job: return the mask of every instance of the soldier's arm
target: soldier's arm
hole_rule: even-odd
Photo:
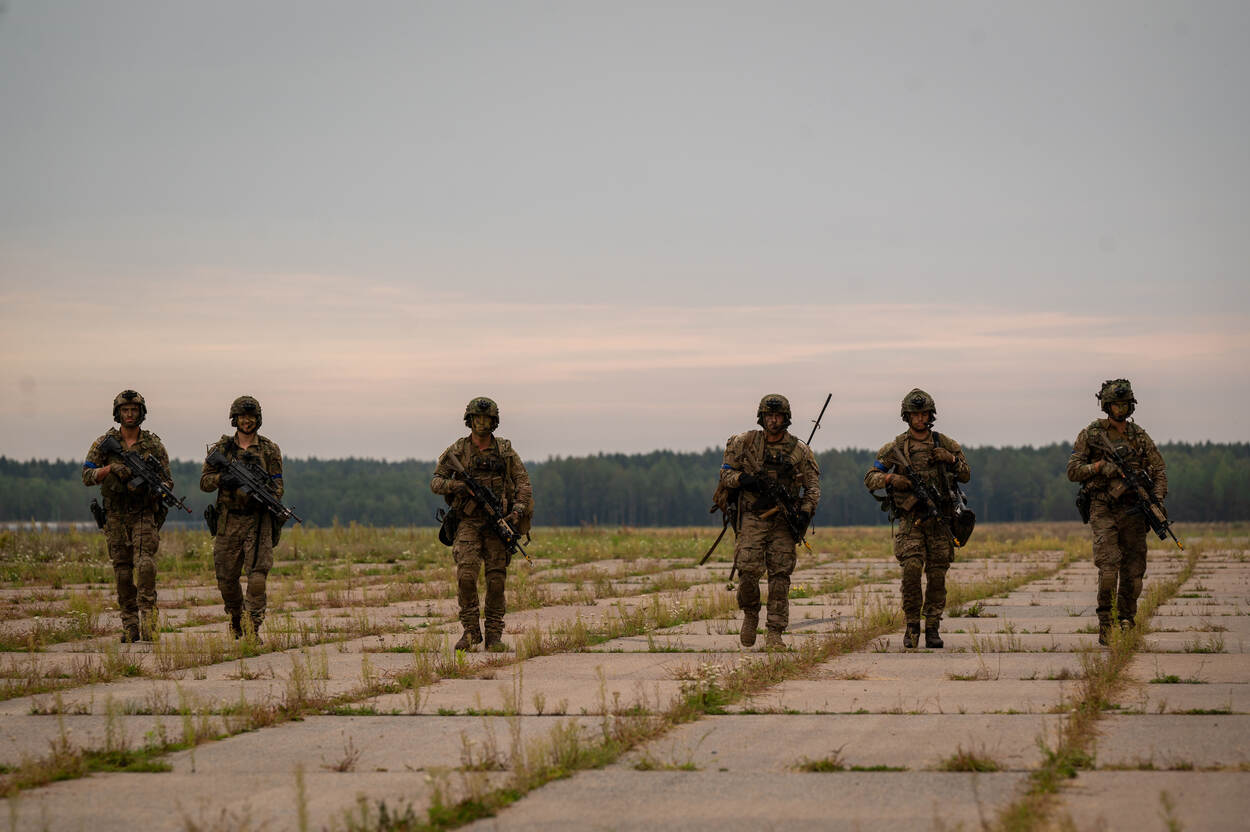
[[[219,469],[214,465],[209,463],[206,458],[202,468],[200,480],[200,487],[203,492],[212,492],[218,489],[221,476]],[[218,449],[216,445],[210,447],[207,456],[211,456],[213,452]]]
[[[156,449],[153,455],[157,460],[160,466],[162,478],[172,490],[173,486],[173,482],[168,453],[163,443],[158,440],[156,444]]]
[[[274,496],[280,500],[284,493],[283,462],[281,452],[279,446],[273,442],[273,453],[269,462],[268,471],[273,489]]]
[[[1149,475],[1153,483],[1153,497],[1161,502],[1165,499],[1168,493],[1168,483],[1165,463],[1153,440],[1147,435],[1144,436],[1145,456]]]
[[[893,444],[888,444],[880,450],[873,465],[865,475],[864,480],[865,487],[872,492],[886,487],[895,464],[886,461],[891,455]]]
[[[432,491],[437,494],[445,495],[459,491],[453,478],[454,470],[447,461],[448,456],[454,451],[454,445],[446,450],[440,457],[433,473],[430,486]]]
[[[954,454],[956,459],[953,468],[956,480],[960,483],[969,483],[971,475],[970,467],[963,450],[959,443],[952,441],[955,449]]]
[[[801,477],[803,489],[803,496],[799,508],[810,516],[814,513],[821,497],[820,478],[820,470],[814,455],[810,449],[806,449],[805,457],[801,470]]]
[[[739,487],[739,479],[743,473],[741,461],[741,444],[736,436],[727,440],[719,476],[720,480],[727,488],[734,489]]]
[[[97,476],[99,471],[106,468],[103,458],[98,449],[100,443],[98,439],[91,446],[86,456],[82,469],[82,480],[84,485],[90,487],[98,484]]]
[[[513,504],[511,510],[522,516],[532,513],[533,503],[533,496],[532,485],[527,471],[519,455],[512,449],[511,469],[514,481],[515,493]]]
[[[1088,428],[1081,430],[1074,444],[1074,448],[1067,465],[1066,472],[1068,479],[1072,482],[1083,483],[1095,476],[1097,472],[1095,464],[1090,462],[1090,451],[1088,435]]]

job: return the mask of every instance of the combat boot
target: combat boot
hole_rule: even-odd
[[[135,643],[140,641],[140,629],[138,623],[125,624],[119,641],[124,644],[129,643]]]
[[[903,642],[903,646],[909,649],[919,647],[920,631],[920,622],[908,622],[906,626]]]
[[[502,640],[500,634],[491,633],[487,633],[484,646],[484,651],[496,653],[508,652],[509,648]]]
[[[1111,625],[1109,624],[1100,624],[1099,629],[1098,643],[1102,646],[1109,646]]]
[[[480,628],[474,627],[472,628],[465,628],[463,633],[459,640],[454,644],[454,649],[458,651],[471,652],[482,640]]]
[[[765,650],[774,651],[782,651],[788,649],[783,640],[781,631],[768,629],[765,635]]]
[[[256,645],[259,646],[263,645],[264,641],[260,634],[260,630],[264,619],[259,619],[253,618],[252,621],[253,627],[252,634]]]
[[[758,611],[753,611],[747,610],[743,612],[743,619],[740,634],[740,644],[744,647],[752,647],[756,643],[759,615]]]
[[[230,619],[230,632],[234,639],[240,639],[244,635],[241,620],[241,613],[232,613]]]
[[[926,620],[925,635],[925,648],[942,648],[944,643],[940,636],[939,631],[940,619],[932,619]]]

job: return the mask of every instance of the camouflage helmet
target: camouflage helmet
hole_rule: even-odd
[[[113,420],[121,424],[120,409],[123,405],[130,404],[137,404],[140,409],[139,423],[141,424],[145,419],[147,414],[147,410],[144,397],[139,393],[131,388],[118,393],[113,402]]]
[[[253,397],[248,395],[244,395],[236,398],[230,406],[229,415],[231,425],[237,427],[237,421],[239,416],[245,414],[252,414],[256,417],[258,430],[262,422],[262,411],[260,403]]]
[[[773,393],[765,395],[761,400],[757,412],[757,425],[764,426],[763,418],[766,413],[781,413],[785,419],[783,428],[788,428],[792,421],[792,417],[790,404],[785,396]]]
[[[1110,415],[1110,405],[1114,403],[1128,403],[1130,416],[1133,412],[1137,401],[1134,396],[1130,381],[1122,378],[1104,381],[1096,396],[1103,411]]]
[[[489,415],[492,420],[492,431],[499,426],[499,409],[497,403],[490,398],[478,396],[474,398],[466,405],[464,415],[464,422],[466,426],[472,428],[472,418],[476,415]]]
[[[932,396],[920,388],[914,388],[904,396],[901,403],[900,412],[901,419],[909,424],[909,414],[915,412],[927,412],[931,415],[927,423],[931,428],[936,416],[936,405]]]

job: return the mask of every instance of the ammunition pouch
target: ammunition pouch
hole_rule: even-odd
[[[1118,500],[1124,496],[1130,489],[1124,479],[1119,478],[1111,481],[1108,485],[1106,491],[1110,500]]]
[[[204,511],[203,516],[208,530],[211,536],[216,537],[218,530],[219,513],[215,502],[208,505]]]
[[[97,499],[92,499],[89,509],[99,529],[104,529],[107,519],[106,511],[99,503]]]
[[[1090,490],[1086,485],[1082,485],[1078,492],[1075,500],[1075,504],[1083,524],[1088,524],[1090,520],[1090,515],[1092,500],[1092,495]]]
[[[448,547],[453,545],[456,533],[462,518],[459,512],[454,508],[450,510],[440,509],[436,512],[435,518],[440,524],[438,535],[439,541]]]

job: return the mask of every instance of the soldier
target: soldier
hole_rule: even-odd
[[[1077,437],[1066,471],[1068,480],[1082,484],[1080,501],[1088,501],[1088,519],[1093,535],[1094,560],[1099,572],[1097,599],[1100,644],[1106,645],[1115,610],[1121,626],[1133,626],[1147,566],[1147,521],[1137,504],[1137,498],[1126,485],[1122,472],[1105,445],[1110,443],[1146,477],[1154,498],[1161,503],[1167,494],[1168,486],[1164,460],[1147,432],[1130,419],[1137,403],[1128,379],[1106,380],[1096,396],[1108,418],[1092,421]]]
[[[157,627],[156,556],[159,545],[159,534],[167,509],[155,494],[144,488],[131,490],[127,484],[133,474],[119,461],[109,461],[99,447],[110,437],[116,438],[123,448],[158,461],[166,482],[172,487],[168,455],[158,435],[139,427],[148,415],[145,400],[137,391],[127,389],[118,394],[113,401],[113,418],[121,427],[111,429],[92,444],[83,466],[82,479],[85,486],[101,485],[105,517],[104,528],[109,555],[114,571],[123,630],[122,643],[152,640]]]
[[[744,613],[739,642],[746,648],[755,645],[761,604],[759,581],[765,573],[769,576],[765,648],[784,649],[782,634],[788,625],[788,598],[791,575],[797,563],[796,548],[799,543],[774,501],[762,493],[765,478],[780,484],[795,510],[799,527],[804,532],[820,499],[819,469],[811,449],[786,430],[791,423],[791,407],[785,396],[770,394],[763,397],[757,410],[757,423],[763,428],[738,434],[727,440],[720,480],[727,489],[737,489],[739,527],[735,543],[735,559],[740,575],[736,601]]]
[[[471,434],[455,441],[441,455],[431,481],[432,492],[445,496],[458,523],[451,546],[457,570],[458,597],[463,634],[454,647],[458,650],[471,650],[483,640],[479,619],[478,573],[485,571],[485,650],[500,652],[508,649],[501,639],[504,628],[506,570],[511,557],[494,531],[482,508],[466,494],[467,486],[448,460],[452,454],[473,479],[489,488],[503,504],[507,522],[522,534],[528,533],[533,510],[532,489],[526,468],[508,440],[493,436],[499,424],[498,404],[487,397],[476,397],[467,404],[463,419]]]
[[[258,643],[262,643],[259,632],[265,616],[267,601],[266,589],[267,575],[273,564],[273,548],[277,543],[280,527],[260,503],[238,490],[239,483],[228,472],[206,460],[202,469],[200,487],[203,492],[219,491],[216,501],[209,511],[217,516],[209,524],[215,536],[213,553],[216,579],[230,622],[230,631],[237,640],[245,634],[242,616],[244,609],[248,612],[251,630]],[[230,423],[237,429],[233,435],[225,434],[208,449],[208,457],[219,451],[228,458],[255,465],[268,474],[272,494],[280,499],[284,491],[282,455],[278,445],[258,432],[262,422],[262,407],[254,397],[245,395],[234,399],[229,410]],[[246,596],[240,588],[240,575],[246,575]]]
[[[894,535],[894,554],[902,567],[901,592],[906,624],[904,647],[919,647],[921,613],[925,619],[925,647],[941,649],[940,623],[946,600],[945,578],[954,555],[954,539],[951,522],[955,509],[956,484],[970,481],[970,470],[959,442],[932,430],[936,415],[935,402],[929,394],[917,388],[910,391],[902,400],[900,415],[909,428],[879,450],[873,468],[865,474],[864,483],[871,492],[884,487],[892,519],[897,518],[900,524]],[[900,471],[909,466],[932,490],[939,502],[934,513],[913,493],[914,483]],[[922,572],[926,580],[922,591]]]

